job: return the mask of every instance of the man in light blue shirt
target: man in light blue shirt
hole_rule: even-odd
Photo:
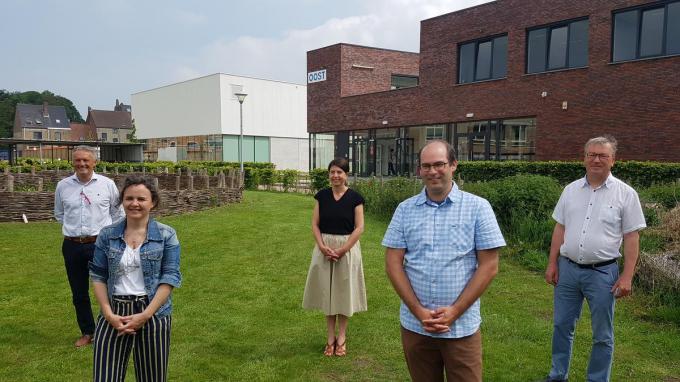
[[[82,336],[76,341],[75,346],[80,347],[91,343],[95,327],[89,296],[89,275],[88,262],[92,260],[96,238],[102,228],[122,218],[124,213],[119,203],[119,195],[117,187],[111,179],[94,173],[96,162],[96,149],[86,146],[76,146],[73,151],[73,165],[75,174],[60,181],[56,186],[54,213],[56,220],[62,223],[62,232],[64,236],[62,250],[69,283],[72,293],[72,301],[76,311],[77,320]]]
[[[480,326],[481,320],[479,299],[497,273],[498,269],[499,248],[506,245],[490,204],[486,200],[460,190],[452,180],[457,164],[454,148],[445,141],[437,140],[430,142],[422,148],[420,155],[420,175],[425,186],[421,193],[402,202],[397,208],[382,243],[386,248],[386,270],[392,284],[402,301],[400,312],[402,343],[411,378],[415,381],[442,381],[445,373],[448,381],[482,381],[482,358]]]

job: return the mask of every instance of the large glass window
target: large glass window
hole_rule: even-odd
[[[680,1],[655,3],[652,7],[644,7],[614,13],[614,24],[612,61],[616,62],[644,58],[680,54]]]
[[[391,77],[391,90],[394,90],[418,86],[418,81],[419,81],[417,76],[399,75],[392,74]]]
[[[535,73],[563,69],[588,66],[588,32],[589,22],[587,18],[582,20],[568,21],[527,31],[527,73]]]
[[[535,153],[535,143],[536,127],[535,118],[524,118],[520,119],[479,121],[456,123],[453,143],[456,148],[459,161],[474,160],[533,160]]]
[[[319,168],[324,168],[336,157],[335,148],[336,144],[335,133],[329,133],[325,134],[311,134],[310,139],[311,158],[310,163],[310,169]]]
[[[458,64],[458,83],[467,83],[492,79],[496,79],[505,77],[507,73],[507,35],[467,43],[459,45]]]

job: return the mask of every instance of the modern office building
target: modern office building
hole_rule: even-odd
[[[418,151],[429,139],[444,138],[457,147],[459,160],[576,160],[582,157],[583,144],[593,136],[612,133],[619,141],[618,159],[680,161],[680,1],[616,0],[500,0],[421,21],[420,54],[339,43],[307,52],[308,85],[307,102],[311,167],[323,167],[331,156],[345,156],[351,159],[352,171],[362,175],[387,175],[390,161],[400,174],[413,174]]]
[[[307,170],[309,166],[308,158],[308,135],[306,131],[306,85],[301,85],[218,73],[154,89],[132,94],[132,111],[138,139],[145,140],[145,160],[196,160],[239,161],[239,139],[241,135],[241,105],[235,93],[247,94],[242,104],[243,161],[272,162],[279,169]]]

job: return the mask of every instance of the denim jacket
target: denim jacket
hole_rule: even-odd
[[[159,284],[167,284],[175,288],[181,285],[181,275],[179,270],[180,254],[180,246],[174,229],[151,218],[148,223],[146,239],[140,249],[140,254],[145,288],[149,301],[153,300]],[[94,282],[107,283],[109,301],[111,301],[115,283],[119,277],[118,268],[126,246],[124,235],[126,224],[126,218],[102,229],[97,237],[93,259],[89,264],[90,276]],[[154,314],[161,317],[171,314],[172,310],[171,294],[167,300]]]

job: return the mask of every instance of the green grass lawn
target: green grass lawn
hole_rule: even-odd
[[[325,323],[321,313],[303,311],[301,302],[313,241],[310,226],[313,198],[300,195],[246,191],[243,203],[192,214],[160,219],[177,229],[182,246],[183,287],[175,291],[170,364],[170,381],[321,381],[407,381],[408,375],[401,350],[398,317],[399,301],[384,273],[381,239],[387,224],[368,217],[362,243],[369,310],[354,316],[350,321],[348,336],[348,356],[344,358],[326,358],[321,355],[325,338]],[[55,223],[2,223],[0,229],[0,381],[85,381],[91,378],[91,347],[75,350],[72,345],[78,334],[62,259],[60,226]],[[482,300],[485,381],[533,381],[547,374],[549,368],[552,309],[552,291],[539,274],[502,259],[500,273]],[[618,304],[616,320],[616,344],[612,381],[680,381],[680,329],[676,324],[645,321],[644,295],[637,295]],[[578,327],[571,380],[583,381],[590,341],[590,325],[586,309]],[[135,380],[131,365],[127,379]]]

